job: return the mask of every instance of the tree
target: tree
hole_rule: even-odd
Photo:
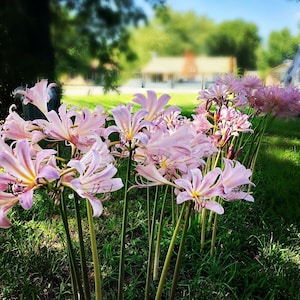
[[[128,26],[132,25],[136,26],[141,21],[146,21],[146,16],[142,8],[136,6],[134,0],[115,0],[111,1],[79,0],[55,0],[53,7],[53,21],[52,28],[56,43],[56,59],[57,71],[71,71],[75,69],[78,73],[87,73],[91,69],[89,62],[93,59],[98,59],[100,63],[97,72],[102,74],[100,79],[107,89],[115,86],[117,81],[117,76],[120,69],[118,62],[118,57],[121,52],[129,60],[133,58],[132,51],[129,47],[128,42],[129,37],[128,30]],[[160,2],[152,0],[151,5],[158,5]],[[61,28],[62,21],[66,26]]]
[[[12,98],[12,92],[15,88],[21,85],[31,84],[39,77],[47,76],[50,80],[54,78],[54,54],[50,39],[49,24],[50,20],[49,7],[49,0],[40,1],[30,0],[2,0],[0,3],[0,93],[0,119],[5,118],[8,113],[8,107],[13,103],[19,106],[21,105]]]
[[[165,34],[168,38],[167,43],[161,46],[161,55],[168,55],[181,56],[185,51],[190,51],[196,54],[203,54],[207,51],[205,41],[206,39],[215,27],[215,23],[210,19],[205,16],[199,16],[192,11],[184,12],[179,12],[173,11],[169,8],[165,9],[163,8],[159,8],[156,13],[157,27],[165,32]]]
[[[240,69],[242,73],[246,70],[252,69],[256,69],[256,50],[260,43],[260,39],[258,35],[258,30],[257,26],[253,23],[247,23],[242,20],[238,20],[232,21],[227,21],[222,23],[218,26],[213,34],[209,35],[206,41],[209,55],[229,55],[237,57],[237,64]]]
[[[142,20],[146,19],[143,9],[137,6],[134,0],[113,0],[109,1],[93,0],[45,0],[41,1],[31,0],[1,0],[0,5],[0,100],[1,104],[0,117],[4,118],[8,112],[8,107],[14,102],[10,92],[16,87],[21,85],[32,84],[39,78],[47,78],[53,81],[63,71],[75,70],[79,73],[85,72],[90,68],[88,61],[95,58],[99,59],[99,71],[103,74],[102,79],[106,88],[113,87],[116,83],[119,68],[117,56],[121,53],[127,56],[128,61],[133,58],[132,50],[128,46],[129,35],[128,30],[128,25],[135,25]],[[162,4],[164,0],[147,0],[154,6]]]
[[[127,71],[132,74],[132,70],[136,70],[150,60],[152,55],[156,54],[160,56],[182,56],[186,51],[190,51],[198,55],[207,53],[205,41],[209,34],[213,31],[216,26],[214,22],[205,16],[199,16],[193,12],[177,12],[168,7],[158,6],[155,12],[155,15],[148,23],[132,32],[130,40],[130,45],[135,51],[138,58],[134,63],[127,63]]]
[[[272,31],[268,39],[267,45],[267,49],[263,53],[263,60],[268,67],[272,68],[282,63],[287,59],[293,59],[298,50],[299,40],[298,38],[292,36],[289,30],[285,28],[280,31]]]

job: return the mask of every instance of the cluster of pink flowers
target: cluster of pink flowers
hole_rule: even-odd
[[[280,117],[289,117],[299,115],[300,107],[300,92],[297,88],[264,87],[258,79],[253,77],[238,78],[230,74],[218,78],[214,86],[199,93],[199,104],[190,118],[182,116],[179,107],[167,106],[170,96],[166,95],[157,96],[154,91],[147,91],[147,95],[139,94],[134,95],[133,103],[118,106],[111,111],[112,117],[99,105],[92,111],[85,108],[69,107],[63,103],[57,111],[48,111],[49,91],[54,86],[43,79],[32,88],[17,92],[24,96],[24,104],[30,103],[39,108],[45,118],[31,121],[25,120],[12,109],[0,129],[0,227],[6,228],[11,225],[7,215],[13,206],[19,203],[25,209],[29,209],[33,204],[34,191],[43,188],[55,197],[55,201],[59,203],[59,196],[64,188],[71,188],[81,197],[89,200],[93,208],[94,216],[99,216],[102,212],[102,201],[108,198],[110,193],[123,187],[122,179],[114,177],[117,172],[115,161],[131,153],[136,172],[136,187],[141,187],[166,184],[173,186],[179,204],[188,200],[192,200],[197,211],[205,207],[221,215],[224,211],[218,199],[232,200],[241,199],[253,201],[253,197],[243,190],[246,186],[254,184],[250,181],[252,171],[236,160],[239,149],[234,149],[235,141],[241,134],[252,134],[250,115],[245,113],[247,107],[251,107],[256,113],[273,114]],[[41,147],[41,140],[52,146],[60,142],[71,149],[69,159],[61,158],[55,150]],[[111,133],[119,135],[116,141],[110,141]],[[107,120],[114,121],[113,125],[107,126]],[[141,107],[134,110],[134,103]],[[214,162],[208,166],[208,159]]]
[[[18,203],[25,209],[30,209],[33,204],[33,197],[34,191],[44,188],[54,197],[54,202],[59,203],[59,195],[65,187],[71,188],[80,196],[89,200],[92,206],[94,216],[99,216],[102,212],[102,201],[107,198],[110,193],[123,187],[122,179],[113,177],[117,172],[114,158],[109,150],[105,127],[106,115],[101,106],[97,106],[92,112],[84,108],[78,111],[75,107],[67,108],[66,104],[60,105],[58,112],[46,110],[49,99],[49,90],[53,85],[48,85],[47,80],[42,80],[33,87],[25,91],[18,91],[25,96],[24,104],[31,103],[40,109],[46,118],[30,121],[24,120],[12,109],[1,127],[0,152],[1,161],[0,186],[0,227],[6,228],[11,225],[7,215],[11,208]],[[71,154],[69,159],[60,158],[56,150],[44,148],[40,146],[42,140],[47,141],[47,145],[54,145],[59,142],[64,142],[65,146],[70,146]]]
[[[214,104],[220,107],[224,104],[228,107],[228,103],[243,110],[248,107],[252,108],[255,114],[260,114],[264,115],[269,114],[279,118],[292,118],[300,115],[300,89],[292,85],[292,84],[287,87],[279,86],[280,85],[265,86],[261,80],[256,77],[252,76],[236,77],[234,74],[230,73],[229,74],[218,77],[214,85],[208,89],[200,92],[199,100],[205,100],[208,108],[213,104]]]
[[[222,215],[224,211],[220,203],[214,200],[218,196],[226,200],[235,200],[242,199],[250,201],[255,201],[251,195],[242,190],[247,185],[254,185],[250,180],[252,172],[237,161],[224,158],[221,164],[223,168],[215,167],[211,170],[206,170],[206,159],[218,153],[224,146],[225,140],[220,147],[220,142],[223,138],[223,131],[228,142],[232,136],[237,136],[239,132],[251,132],[251,124],[245,115],[231,107],[222,106],[215,124],[208,121],[209,112],[200,104],[191,119],[181,116],[179,107],[165,107],[169,98],[166,94],[159,97],[152,91],[148,91],[147,96],[137,93],[132,101],[139,104],[143,107],[131,115],[131,106],[126,107],[122,105],[112,110],[113,116],[116,124],[123,124],[116,127],[123,138],[114,151],[119,152],[119,156],[126,155],[129,149],[133,147],[133,159],[136,164],[136,184],[130,188],[140,188],[148,186],[163,185],[173,186],[176,194],[177,204],[190,200],[194,202],[194,208],[200,212],[204,207]]]

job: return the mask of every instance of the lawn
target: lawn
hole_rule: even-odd
[[[113,108],[120,104],[126,104],[132,102],[133,98],[134,98],[134,94],[127,94],[110,93],[102,95],[86,95],[78,97],[79,96],[66,96],[63,98],[63,102],[73,105],[81,107],[86,107],[90,109],[94,108],[98,104],[102,105],[105,110],[109,111]],[[191,111],[197,106],[198,102],[197,98],[199,94],[190,94],[168,93],[171,97],[170,101],[169,101],[168,105],[177,105],[181,107],[182,111]],[[158,93],[159,96],[163,94]],[[146,89],[144,94],[146,95]]]
[[[292,121],[274,121],[264,137],[259,155],[253,180],[257,186],[253,188],[255,203],[242,202],[224,203],[225,213],[219,218],[216,251],[212,257],[209,253],[210,242],[208,238],[203,250],[200,250],[200,229],[198,223],[191,223],[186,237],[185,248],[176,295],[176,299],[206,299],[211,300],[236,299],[240,300],[273,299],[299,300],[300,280],[300,153],[300,119]],[[9,229],[0,231],[1,262],[2,270],[0,277],[0,298],[9,300],[18,299],[70,299],[71,287],[63,229],[58,212],[51,202],[45,201],[46,196],[41,192],[36,198],[34,208],[28,211],[18,208],[14,209],[11,218],[14,225]],[[126,254],[125,299],[143,299],[144,291],[148,241],[147,236],[147,220],[145,194],[143,190],[138,190],[129,197],[129,227],[127,235]],[[95,223],[97,234],[97,245],[99,249],[103,281],[104,299],[116,299],[118,272],[120,226],[122,217],[123,193],[119,191],[113,194],[113,198],[105,202],[104,214]],[[97,104],[101,104],[108,110],[120,103],[126,103],[132,101],[132,95],[110,95],[101,96],[65,97],[63,101],[70,104],[92,108]],[[197,104],[197,95],[173,94],[170,104],[180,106],[187,115]],[[170,236],[169,230],[166,226],[163,230],[164,239],[161,244],[162,253],[166,252]],[[170,288],[171,282],[167,280],[166,291]],[[71,229],[75,224],[75,217],[71,222]],[[84,230],[88,227],[84,221]],[[154,281],[152,292],[156,285]],[[162,298],[167,299],[166,293]]]

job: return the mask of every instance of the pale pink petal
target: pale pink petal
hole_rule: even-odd
[[[41,167],[37,176],[37,178],[44,178],[48,180],[46,181],[51,181],[57,179],[59,179],[60,175],[57,169],[49,165],[48,165]]]
[[[18,201],[18,197],[11,193],[3,192],[5,191],[0,191],[0,207],[6,208],[7,211],[10,207],[11,207],[15,205]]]
[[[92,207],[93,211],[93,217],[98,217],[102,214],[103,208],[102,202],[101,199],[98,198],[87,192],[82,189],[82,185],[79,179],[74,179],[68,186],[74,190],[80,197],[84,199],[88,199]]]
[[[220,168],[216,168],[210,171],[203,177],[202,184],[208,187],[210,187],[216,184],[220,174],[222,173]]]
[[[190,180],[189,180],[185,178],[181,178],[174,180],[174,183],[179,187],[183,189],[184,189],[191,194],[192,194],[193,190],[192,184],[191,184]]]
[[[0,171],[0,199],[3,200],[3,195],[1,193],[6,190],[7,190],[9,184],[13,182],[16,179],[8,173],[1,173]],[[1,154],[0,156],[1,158]],[[1,203],[0,205],[1,207]]]
[[[46,158],[50,158],[52,155],[56,154],[56,151],[51,149],[44,149],[40,151],[39,151],[36,156],[36,160],[35,163],[38,167]]]
[[[30,209],[32,207],[33,201],[33,189],[31,189],[27,191],[20,194],[19,195],[19,200],[22,207],[26,210]]]
[[[85,194],[85,199],[86,197],[89,201],[92,207],[93,211],[93,217],[98,217],[102,214],[103,210],[103,205],[101,199],[97,198],[94,197],[88,194]]]
[[[225,188],[231,189],[237,187],[241,185],[249,184],[254,185],[249,179],[252,174],[252,172],[250,169],[246,169],[240,162],[236,161],[234,161],[224,158],[225,167],[223,172],[222,175],[222,181]]]
[[[148,98],[144,96],[145,95],[139,93],[135,94],[136,99],[135,97],[132,102],[135,102],[141,105],[148,113],[146,119],[151,120],[153,120],[157,115],[161,114],[163,109],[166,105],[171,97],[169,95],[165,94],[161,95],[157,100],[157,94],[153,91],[148,89],[147,94]]]
[[[25,96],[25,98],[22,103],[26,104],[30,103],[34,105],[39,108],[39,110],[45,114],[47,113],[47,103],[48,103],[50,99],[49,92],[52,87],[57,86],[53,83],[48,85],[48,81],[47,79],[43,79],[35,84],[35,86],[26,90],[26,91],[19,90],[15,93],[21,94]]]
[[[156,165],[150,164],[146,166],[140,165],[136,167],[137,174],[145,178],[150,181],[156,185],[164,185],[164,184],[168,185],[172,185],[172,183],[165,179],[159,172],[155,166]]]
[[[29,180],[31,180],[31,178],[26,171],[20,164],[18,160],[13,156],[8,154],[9,153],[2,152],[0,153],[0,157],[1,167],[2,167],[13,176],[27,182]]]
[[[112,178],[105,180],[101,181],[98,185],[96,183],[94,186],[94,192],[99,193],[109,193],[120,189],[123,187],[123,183],[121,179],[119,178]]]
[[[218,202],[214,201],[205,201],[204,207],[207,209],[211,210],[217,213],[218,214],[222,214],[224,213],[224,209]]]
[[[68,182],[68,184],[67,185],[74,190],[79,194],[82,195],[83,193],[83,192],[82,184],[79,178],[76,178],[72,180],[72,177],[69,177],[65,178],[64,176],[64,183]]]
[[[177,204],[181,204],[186,201],[188,200],[192,200],[193,199],[189,193],[185,191],[183,192],[181,192],[178,194],[176,200],[177,198]]]
[[[16,145],[15,151],[17,159],[19,162],[18,166],[22,166],[28,175],[30,175],[31,178],[36,176],[34,165],[32,159],[30,146],[27,140],[20,140]]]
[[[200,187],[200,186],[202,182],[202,173],[200,169],[199,168],[195,168],[190,171],[192,176],[192,186],[195,187]]]
[[[5,229],[10,227],[11,225],[11,223],[7,217],[7,213],[8,213],[7,209],[6,209],[2,207],[0,207],[0,228],[4,228]]]
[[[203,197],[207,199],[210,198],[218,196],[223,196],[223,188],[220,186],[214,186],[210,188],[209,188],[204,192]]]
[[[233,191],[225,195],[226,200],[230,201],[235,200],[245,200],[250,202],[254,202],[254,197],[249,194],[245,192],[241,191]]]
[[[79,173],[81,175],[83,174],[86,166],[83,164],[82,160],[79,160],[73,159],[68,162],[67,166],[75,168]]]

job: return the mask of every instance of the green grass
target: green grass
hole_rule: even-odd
[[[200,252],[200,228],[196,222],[192,222],[188,231],[176,299],[238,300],[273,299],[299,300],[300,280],[300,131],[300,119],[288,122],[276,120],[268,130],[262,144],[253,181],[257,184],[254,190],[255,203],[236,202],[224,204],[225,212],[219,219],[216,252],[214,256],[209,255],[209,238],[204,249]],[[4,300],[25,299],[70,299],[71,288],[68,270],[68,262],[62,224],[57,210],[43,193],[36,196],[34,207],[27,212],[16,206],[12,215],[13,226],[9,229],[0,231],[0,263],[2,268],[0,274],[0,298]],[[126,250],[125,299],[143,299],[144,277],[146,270],[147,250],[148,244],[145,190],[138,190],[131,193],[129,199],[129,223]],[[116,299],[118,275],[119,247],[119,239],[121,228],[123,191],[117,191],[112,198],[104,203],[105,208],[102,216],[95,220],[97,239],[103,279],[104,299]],[[174,104],[184,108],[186,112],[190,112],[197,102],[192,95],[174,95]],[[133,98],[129,95],[118,96],[101,96],[101,102],[107,110],[121,102],[126,103]],[[98,96],[64,99],[64,101],[91,108],[95,106]],[[170,237],[170,231],[166,225],[163,230],[164,238],[161,244],[162,254],[166,251]],[[168,299],[167,292],[172,283],[167,280],[162,299]],[[87,235],[87,226],[84,220],[84,231]],[[152,293],[158,283],[154,283],[151,289]],[[71,229],[76,221],[71,218]],[[69,206],[71,214],[74,207]],[[76,231],[72,232],[76,240]],[[88,266],[92,268],[90,260]]]
[[[94,95],[88,96],[90,95],[80,96],[64,96],[62,100],[63,102],[80,107],[86,107],[92,109],[99,104],[103,106],[105,110],[109,111],[113,108],[120,104],[124,104],[131,103],[134,97],[134,94],[127,94],[110,93],[102,95]],[[197,101],[198,94],[188,94],[168,93],[171,97],[170,102],[169,100],[169,105],[179,105],[183,112],[189,112],[193,110],[198,104],[198,99]],[[146,95],[146,91],[142,94]],[[162,94],[158,93],[158,97]]]
[[[300,178],[300,124],[299,119],[287,121],[282,120],[275,120],[266,133],[260,152],[257,171],[261,177],[259,183],[265,193],[264,197],[267,198],[264,205],[265,209],[269,210],[290,221],[295,221],[300,222],[300,192],[299,188]]]

